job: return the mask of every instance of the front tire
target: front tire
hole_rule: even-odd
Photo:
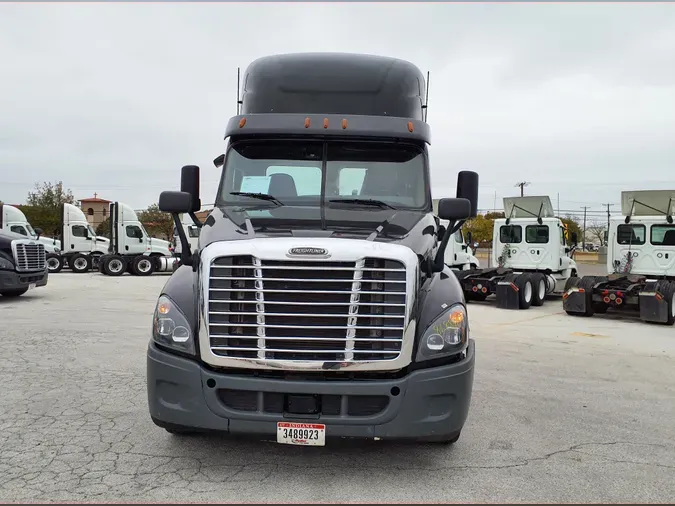
[[[0,292],[0,296],[1,295],[8,298],[13,298],[18,297],[24,294],[28,291],[28,287],[23,289],[7,290]]]
[[[77,253],[69,259],[69,265],[71,269],[74,273],[85,273],[89,270],[91,266],[89,257],[80,253]]]
[[[62,270],[64,265],[64,261],[62,256],[54,253],[46,254],[46,263],[50,274],[57,273]]]

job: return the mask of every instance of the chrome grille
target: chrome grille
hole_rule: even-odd
[[[40,243],[34,243],[18,241],[13,243],[13,252],[17,271],[22,272],[44,270],[46,265],[46,257],[44,245]]]
[[[355,262],[267,260],[248,255],[217,257],[210,266],[208,304],[208,332],[212,354],[223,357],[274,360],[357,362],[395,360],[401,355],[406,313],[406,272],[404,264],[400,261],[368,257]]]

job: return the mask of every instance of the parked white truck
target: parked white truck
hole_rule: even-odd
[[[36,240],[44,245],[45,250],[47,254],[52,253],[60,253],[60,242],[55,239],[42,236],[43,232],[40,228],[34,229],[28,221],[24,213],[18,207],[0,203],[0,231],[10,232],[21,235],[30,239]]]
[[[61,252],[47,253],[47,265],[51,273],[58,273],[66,266],[76,273],[83,273],[93,269],[98,269],[99,258],[108,251],[110,242],[106,237],[98,236],[87,220],[85,215],[79,207],[68,203],[62,203],[61,210],[59,239],[52,240],[59,245]]]
[[[196,251],[198,247],[200,227],[194,223],[192,219],[183,215],[181,218],[182,227],[190,245],[191,251]],[[175,243],[174,253],[178,256],[180,256],[182,249],[180,237],[175,226],[174,227],[174,245]]]
[[[476,258],[474,249],[471,248],[472,236],[470,231],[464,236],[462,228],[454,233],[452,238],[449,242],[445,251],[444,261],[447,266],[454,270],[467,270],[480,268],[480,261]],[[440,220],[441,226],[447,229],[448,225],[448,220]]]
[[[99,272],[112,276],[120,276],[126,272],[135,275],[146,276],[155,272],[172,271],[177,261],[171,250],[169,241],[150,237],[134,210],[129,206],[120,202],[112,202],[110,206],[110,235],[111,239],[109,251],[101,257],[99,265]]]
[[[527,309],[531,306],[542,306],[548,294],[563,294],[566,282],[577,274],[577,267],[573,255],[577,240],[576,233],[572,234],[572,248],[566,245],[564,223],[555,215],[549,196],[527,196],[523,197],[507,197],[503,199],[506,218],[496,219],[494,223],[492,256],[491,262],[495,267],[456,272],[467,300],[484,300],[490,295],[495,294],[498,307],[506,309]]]
[[[617,310],[626,309],[639,311],[640,319],[647,322],[671,325],[675,324],[675,225],[672,220],[675,209],[675,190],[622,191],[621,217],[613,217],[610,221],[607,245],[607,276],[595,276],[573,277],[567,283],[563,297],[563,307],[570,316],[591,316],[595,313],[605,313],[608,309]]]

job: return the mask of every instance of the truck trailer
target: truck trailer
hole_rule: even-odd
[[[180,192],[162,192],[159,209],[172,213],[182,245],[181,264],[171,275],[157,300],[147,358],[148,412],[155,424],[174,434],[209,431],[259,435],[282,444],[323,446],[330,438],[408,439],[452,443],[458,440],[468,414],[473,385],[475,347],[461,286],[444,262],[445,248],[465,220],[477,213],[478,174],[467,171],[458,173],[457,198],[442,199],[434,216],[430,187],[429,156],[430,129],[425,120],[425,79],[417,67],[406,61],[373,55],[311,53],[266,56],[251,63],[245,72],[241,109],[226,125],[226,152],[215,160],[223,169],[214,208],[201,226],[198,251],[192,251],[178,215],[201,209],[198,166],[183,166]],[[451,222],[442,236],[439,218]]]
[[[578,274],[573,255],[577,240],[576,233],[571,236],[572,247],[566,245],[566,232],[563,222],[555,216],[549,196],[504,197],[505,217],[494,220],[491,260],[493,267],[460,271],[456,272],[467,300],[482,301],[495,294],[497,307],[508,309],[527,309],[532,306],[542,306],[549,294],[562,295],[567,281]]]
[[[111,202],[109,216],[110,228],[110,245],[107,253],[100,257],[99,272],[105,275],[120,276],[127,272],[133,275],[146,276],[156,272],[163,272],[172,271],[177,261],[176,257],[171,250],[169,241],[150,237],[134,210],[129,206],[120,202]]]
[[[622,191],[621,209],[623,216],[611,218],[607,236],[607,276],[594,276],[574,277],[568,280],[563,297],[563,309],[570,315],[587,317],[597,313],[627,310],[638,311],[640,319],[647,322],[671,325],[675,324],[675,225],[672,220],[675,209],[675,190]]]

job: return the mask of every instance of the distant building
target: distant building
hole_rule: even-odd
[[[86,216],[90,225],[95,229],[108,217],[109,207],[111,201],[97,197],[97,193],[94,193],[94,198],[79,199],[81,209]]]

